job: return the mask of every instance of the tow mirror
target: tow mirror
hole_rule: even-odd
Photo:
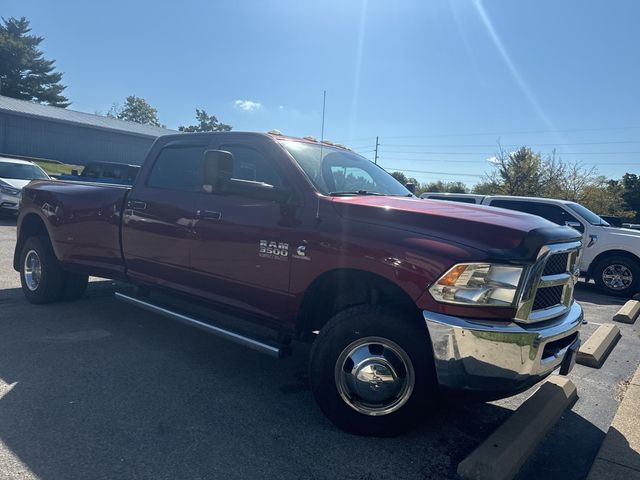
[[[411,193],[415,195],[416,187],[416,185],[415,184],[410,182],[405,184],[405,188],[411,192]]]
[[[204,176],[203,189],[209,193],[222,191],[226,183],[232,178],[234,158],[230,152],[221,150],[206,150],[204,153]]]

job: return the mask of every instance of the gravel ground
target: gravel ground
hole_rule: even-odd
[[[440,405],[430,421],[409,434],[389,440],[350,436],[334,428],[316,408],[306,382],[307,347],[296,343],[292,357],[277,361],[119,302],[112,297],[114,287],[111,282],[93,281],[86,296],[78,302],[39,306],[27,304],[19,288],[19,279],[11,264],[15,239],[15,220],[0,220],[0,479],[242,479],[246,478],[311,479],[407,479],[456,478],[456,465],[485,438],[532,392],[501,401],[488,403],[448,400]],[[601,370],[577,365],[570,376],[578,388],[580,399],[562,418],[522,470],[519,479],[560,478],[564,480],[584,478],[616,410],[623,385],[640,361],[640,322],[633,326],[620,325],[623,337]],[[577,292],[589,322],[583,327],[583,340],[601,323],[609,321],[622,302],[599,294],[583,283]]]

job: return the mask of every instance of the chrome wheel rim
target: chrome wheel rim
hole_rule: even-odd
[[[633,275],[630,269],[626,265],[620,264],[613,264],[608,266],[603,270],[602,277],[603,283],[609,288],[613,290],[623,290],[629,288],[633,281]]]
[[[27,288],[31,291],[36,291],[41,281],[42,273],[42,267],[40,259],[36,251],[34,250],[30,250],[25,257],[24,268],[24,277]]]
[[[335,369],[335,380],[338,392],[347,405],[360,413],[371,416],[378,416],[387,415],[400,409],[409,399],[415,386],[415,376],[412,362],[404,350],[397,344],[387,339],[379,337],[364,337],[353,342],[344,349],[338,358]]]

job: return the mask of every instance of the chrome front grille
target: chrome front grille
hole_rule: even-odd
[[[572,305],[574,287],[577,280],[577,261],[581,245],[580,241],[567,243],[547,245],[543,246],[539,253],[536,261],[528,270],[521,292],[515,319],[522,322],[529,323],[547,320],[566,313]]]

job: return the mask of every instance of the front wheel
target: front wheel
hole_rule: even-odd
[[[411,313],[377,306],[360,306],[348,309],[334,316],[321,331],[312,348],[310,362],[310,381],[313,393],[320,408],[330,420],[340,428],[353,434],[380,436],[393,436],[407,431],[418,425],[429,411],[436,398],[437,385],[428,334],[424,325],[408,317]]]
[[[605,293],[611,295],[625,297],[630,297],[640,290],[640,265],[635,261],[627,257],[611,255],[599,261],[594,270],[593,274],[594,280],[598,288]]]

